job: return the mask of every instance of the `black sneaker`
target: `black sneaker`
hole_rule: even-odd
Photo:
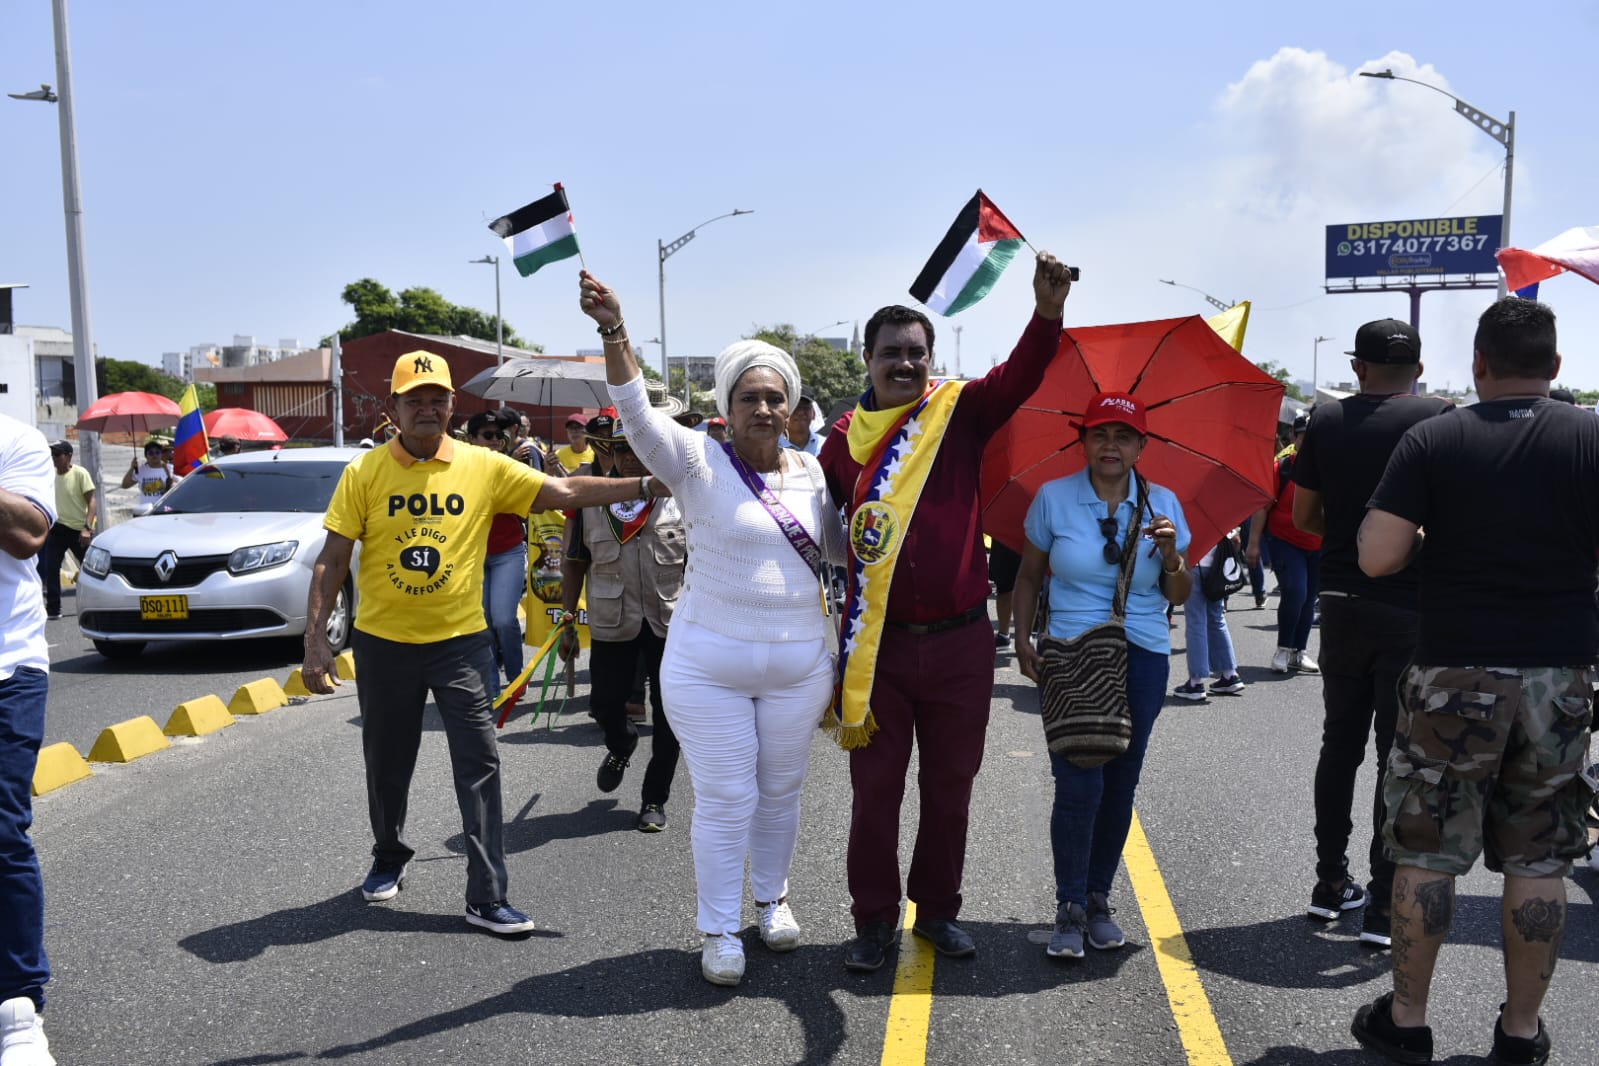
[[[1013,639],[1010,634],[995,633],[994,642],[996,652],[1004,652],[1012,650],[1013,646]]]
[[[1534,1038],[1521,1038],[1508,1036],[1502,1029],[1502,1018],[1496,1020],[1493,1038],[1492,1061],[1510,1066],[1540,1066],[1547,1062],[1551,1049],[1551,1041],[1540,1017],[1538,1023],[1538,1032]]]
[[[602,793],[613,792],[622,782],[625,770],[629,766],[631,754],[637,745],[637,736],[634,736],[628,752],[620,755],[608,751],[596,774],[596,786]]]
[[[404,863],[395,863],[379,860],[374,862],[361,887],[362,898],[369,902],[385,901],[393,898],[401,891],[406,867]]]
[[[652,833],[663,831],[667,826],[663,805],[657,804],[645,804],[642,809],[635,826],[639,831]]]
[[[534,931],[535,924],[528,916],[509,905],[507,901],[501,900],[483,904],[467,904],[466,909],[466,921],[470,924],[487,930],[498,935],[507,936]]]
[[[1391,948],[1391,914],[1387,909],[1376,906],[1368,906],[1363,916],[1363,927],[1359,937],[1360,942],[1379,948]]]
[[[1191,680],[1174,688],[1173,695],[1181,699],[1198,702],[1208,700],[1207,691],[1205,686],[1201,681]]]
[[[1330,921],[1339,918],[1342,912],[1363,907],[1368,901],[1366,892],[1352,881],[1346,879],[1342,887],[1335,887],[1327,881],[1318,881],[1313,891],[1311,902],[1306,911],[1310,916]]]
[[[1351,1025],[1351,1033],[1362,1045],[1387,1057],[1393,1061],[1406,1064],[1424,1064],[1432,1062],[1432,1035],[1430,1026],[1400,1027],[1393,1022],[1391,1010],[1393,993],[1385,993],[1372,1003],[1359,1008]]]
[[[858,930],[857,937],[845,946],[844,965],[846,969],[864,972],[876,971],[882,967],[886,958],[886,949],[895,942],[895,929],[887,923],[881,922],[869,922]]]
[[[1237,694],[1243,692],[1247,686],[1238,674],[1234,674],[1221,678],[1211,683],[1208,690],[1212,694]]]

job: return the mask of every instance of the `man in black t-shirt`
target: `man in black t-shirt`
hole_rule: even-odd
[[[1294,525],[1322,537],[1321,584],[1321,665],[1325,714],[1314,784],[1316,877],[1307,913],[1328,922],[1367,903],[1360,941],[1379,947],[1389,946],[1393,863],[1385,854],[1382,837],[1384,772],[1393,736],[1399,676],[1414,652],[1418,631],[1417,577],[1412,568],[1375,580],[1359,570],[1355,535],[1393,450],[1411,426],[1450,407],[1447,401],[1410,395],[1422,371],[1419,335],[1411,325],[1390,318],[1366,323],[1356,333],[1352,367],[1361,387],[1359,394],[1314,409],[1294,466]],[[1356,778],[1374,727],[1377,773],[1369,854],[1369,896],[1349,879],[1347,849],[1353,828],[1351,814]]]
[[[1481,403],[1425,420],[1408,431],[1393,454],[1357,536],[1361,569],[1372,577],[1399,573],[1419,554],[1421,619],[1415,661],[1404,674],[1386,785],[1385,841],[1396,866],[1392,899],[1393,992],[1360,1009],[1351,1028],[1360,1043],[1402,1061],[1429,1061],[1432,1042],[1425,1011],[1436,958],[1454,915],[1454,880],[1484,854],[1487,867],[1504,873],[1503,934],[1507,995],[1494,1030],[1494,1057],[1501,1062],[1542,1063],[1551,1045],[1538,1013],[1557,961],[1566,915],[1565,875],[1587,846],[1583,814],[1592,792],[1580,776],[1588,747],[1599,633],[1595,572],[1599,537],[1599,418],[1547,397],[1560,365],[1553,313],[1537,302],[1508,298],[1496,302],[1478,320],[1473,368]]]

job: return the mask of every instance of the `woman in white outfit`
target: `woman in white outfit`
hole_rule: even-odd
[[[585,272],[581,275],[581,307],[601,328],[611,397],[636,453],[652,474],[671,488],[687,520],[689,552],[685,583],[669,629],[661,669],[662,696],[691,774],[696,802],[691,831],[698,895],[698,926],[704,935],[701,972],[712,984],[735,985],[743,977],[742,900],[746,857],[762,941],[773,951],[793,950],[801,935],[787,902],[789,872],[797,839],[801,793],[811,742],[834,686],[833,653],[817,567],[841,562],[842,531],[815,457],[780,446],[790,406],[800,396],[799,374],[790,355],[761,341],[740,341],[718,355],[715,372],[716,403],[730,430],[727,446],[682,426],[649,404],[615,293]]]

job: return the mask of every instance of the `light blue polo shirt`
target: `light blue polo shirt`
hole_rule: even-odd
[[[1106,540],[1099,529],[1099,520],[1107,516],[1107,504],[1096,495],[1086,470],[1043,485],[1031,504],[1023,527],[1029,543],[1048,554],[1050,571],[1048,635],[1068,640],[1109,619],[1119,568],[1104,561],[1103,550]],[[1171,648],[1165,598],[1158,589],[1162,560],[1151,538],[1141,536],[1135,544],[1137,558],[1128,599],[1126,624],[1129,641],[1147,650],[1169,655]],[[1191,537],[1179,500],[1169,489],[1150,483],[1149,507],[1140,524],[1146,527],[1155,515],[1164,515],[1176,526],[1178,551],[1187,551]],[[1138,492],[1137,473],[1133,473],[1128,498],[1117,509],[1117,545],[1123,543],[1129,521],[1133,521]]]

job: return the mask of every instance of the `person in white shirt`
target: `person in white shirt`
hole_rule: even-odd
[[[135,506],[135,514],[147,514],[155,503],[173,484],[173,471],[162,444],[152,439],[144,446],[142,463],[136,457],[122,479],[121,487],[125,489],[138,486],[139,496]]]
[[[0,1046],[6,1066],[52,1066],[53,1062],[40,1018],[50,971],[43,945],[44,895],[39,863],[29,835],[33,776],[44,729],[49,667],[45,605],[34,557],[43,547],[56,517],[54,474],[46,441],[35,428],[0,414],[0,916]]]
[[[736,985],[744,973],[741,908],[746,857],[762,941],[773,951],[793,950],[801,935],[787,902],[789,872],[798,836],[800,798],[812,740],[834,687],[835,669],[828,628],[836,626],[820,590],[827,563],[842,561],[842,528],[817,460],[807,453],[779,447],[790,405],[800,394],[799,373],[790,355],[762,341],[741,341],[724,350],[715,360],[715,399],[730,428],[726,445],[684,427],[651,405],[625,330],[617,295],[585,271],[581,276],[581,309],[600,325],[611,395],[635,451],[653,475],[670,487],[686,519],[689,554],[685,586],[671,620],[660,674],[663,699],[692,776],[696,804],[691,831],[697,883],[702,975],[713,984]]]

